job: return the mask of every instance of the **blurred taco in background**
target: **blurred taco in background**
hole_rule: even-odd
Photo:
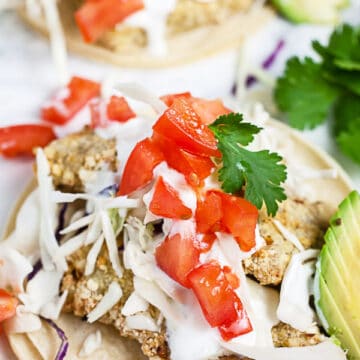
[[[27,2],[20,12],[21,16],[32,26],[43,33],[48,34],[56,28],[54,11],[58,11],[66,41],[70,51],[74,51],[89,57],[121,66],[140,67],[160,67],[185,63],[235,47],[243,41],[245,37],[251,35],[272,17],[272,11],[264,7],[260,1],[250,0],[170,0],[166,1],[156,0],[126,0],[118,1],[110,0],[92,1],[70,0],[61,0],[56,7],[54,2],[32,0]]]

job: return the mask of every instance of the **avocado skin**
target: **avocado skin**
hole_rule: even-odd
[[[331,24],[335,24],[339,22],[338,10],[349,5],[349,0],[272,0],[272,3],[283,16],[295,23],[310,23]]]
[[[325,236],[325,244],[322,249],[317,263],[314,286],[315,301],[316,309],[325,329],[330,335],[334,335],[341,343],[342,348],[348,351],[347,355],[349,359],[360,360],[360,244],[360,194],[353,190],[341,203],[338,210],[330,221],[330,227]]]

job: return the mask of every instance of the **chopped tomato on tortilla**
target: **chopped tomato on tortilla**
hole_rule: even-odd
[[[10,293],[3,289],[0,289],[0,323],[5,320],[14,316],[16,312],[16,308],[18,304],[18,302],[17,298],[11,295]]]
[[[188,279],[195,294],[200,304],[203,313],[207,321],[212,327],[229,326],[235,322],[238,318],[238,309],[242,309],[242,303],[228,281],[222,268],[217,262],[213,261],[212,262],[203,264],[196,268],[188,274]]]
[[[130,119],[136,117],[136,115],[130,107],[128,103],[124,97],[120,97],[113,95],[110,99],[107,105],[107,116],[109,120],[121,122],[125,122]]]
[[[113,28],[117,24],[133,13],[144,8],[143,0],[99,0],[95,1],[85,1],[83,5],[75,12],[75,19],[84,41],[90,43],[96,41],[104,32]]]
[[[138,143],[136,145],[131,153],[125,166],[119,188],[118,195],[127,195],[140,188],[141,188],[150,183],[153,177],[153,170],[158,164],[164,160],[164,156],[160,149],[157,147],[151,139],[147,138]]]
[[[167,106],[172,106],[173,103],[175,99],[180,98],[184,98],[188,99],[192,98],[192,96],[190,92],[185,92],[183,93],[169,94],[161,96],[160,100],[161,99]]]
[[[221,153],[217,148],[217,142],[213,133],[207,126],[203,124],[200,118],[193,109],[190,102],[184,98],[175,98],[172,105],[168,108],[155,124],[153,127],[153,131],[175,142],[178,147],[193,154],[201,156],[212,156],[221,157]]]
[[[52,128],[46,125],[30,124],[25,125],[17,125],[0,128],[0,154],[6,157],[14,157],[20,155],[33,155],[33,149],[37,147],[43,147],[56,138],[56,136]]]
[[[193,186],[199,186],[201,181],[210,175],[212,170],[215,166],[212,160],[208,157],[192,154],[180,148],[171,140],[155,132],[152,138],[162,151],[165,157],[167,164],[172,168],[178,171],[184,175],[188,183]]]
[[[191,103],[194,110],[199,116],[201,119],[202,123],[208,125],[213,123],[219,116],[231,113],[232,111],[224,106],[222,101],[217,99],[215,100],[209,100],[197,98],[192,98]]]
[[[174,234],[176,235],[166,237],[166,238],[156,249],[155,256],[157,264],[167,275],[182,285],[188,288],[190,287],[190,283],[187,277],[188,273],[196,267],[199,263],[200,252],[195,243],[194,237],[190,236],[184,237],[179,234]]]
[[[211,191],[206,193],[204,199],[198,200],[197,205],[195,217],[196,221],[197,231],[204,234],[216,232],[221,230],[221,221],[223,217],[222,202],[221,197],[215,191]]]
[[[218,193],[222,200],[223,217],[222,222],[226,229],[234,236],[242,251],[249,251],[256,245],[255,232],[258,216],[258,209],[248,201],[242,198],[221,192]]]
[[[68,85],[57,93],[52,100],[42,107],[41,114],[42,119],[59,125],[62,125],[68,122],[77,112],[81,110],[88,101],[100,94],[100,84],[94,81],[74,76],[71,79]]]
[[[184,205],[179,195],[178,191],[171,186],[160,176],[155,183],[153,196],[149,206],[149,210],[154,214],[163,217],[167,218],[183,220],[191,218],[192,214],[192,210]]]
[[[243,335],[252,331],[253,330],[252,325],[245,309],[244,310],[243,308],[238,310],[238,317],[233,323],[229,325],[225,325],[221,326],[218,328],[222,338],[226,341],[228,341],[232,339],[241,335]]]

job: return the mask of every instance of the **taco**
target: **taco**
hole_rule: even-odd
[[[4,242],[0,245],[2,302],[7,298],[8,312],[4,327],[15,354],[21,359],[105,358],[110,359],[293,359],[346,359],[346,354],[324,332],[309,302],[314,267],[328,222],[337,205],[351,190],[350,182],[339,166],[325,154],[304,141],[292,130],[271,118],[258,106],[242,115],[233,112],[220,101],[195,98],[189,93],[165,96],[162,102],[138,90],[136,98],[148,101],[153,106],[144,108],[130,100],[124,114],[125,99],[117,100],[117,118],[108,107],[97,115],[107,117],[91,124],[93,128],[65,136],[36,151],[36,180],[26,192],[10,220]],[[139,343],[128,342],[126,337]]]
[[[122,66],[139,67],[160,67],[185,63],[235,47],[242,42],[245,36],[252,34],[272,17],[272,12],[254,0],[225,0],[203,1],[198,0],[144,1],[140,0],[114,1],[105,0],[96,2],[73,0],[61,0],[58,5],[58,9],[68,47],[72,51],[77,52],[88,57]],[[51,39],[61,37],[61,31],[57,30],[56,14],[49,4],[44,12],[42,6],[35,1],[30,7],[20,10],[21,17],[32,26],[44,34],[54,31],[58,34]]]

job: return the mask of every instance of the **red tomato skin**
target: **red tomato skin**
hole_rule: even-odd
[[[172,168],[178,171],[184,175],[187,181],[191,186],[198,187],[204,179],[210,175],[215,165],[209,157],[205,157],[192,154],[181,149],[172,141],[161,135],[154,132],[152,138],[162,151],[165,157],[167,164]]]
[[[195,242],[194,238],[182,238],[179,233],[167,238],[156,248],[155,257],[157,264],[168,276],[183,286],[189,288],[191,284],[187,278],[188,273],[194,269],[199,264],[200,250],[195,246]]]
[[[75,13],[75,20],[85,42],[91,43],[97,40],[104,32],[113,28],[117,24],[133,13],[144,8],[144,4],[142,0],[100,0],[96,1],[86,1]]]
[[[147,138],[137,143],[130,155],[126,164],[124,170],[117,195],[127,195],[140,188],[141,188],[150,183],[153,178],[153,169],[164,160],[163,154],[150,138]]]
[[[238,277],[235,273],[233,273],[230,267],[226,266],[224,266],[223,269],[225,276],[228,281],[230,285],[233,289],[237,289],[240,285],[240,281]]]
[[[149,210],[154,214],[162,217],[181,220],[185,220],[192,217],[192,210],[183,204],[176,189],[175,189],[165,182],[161,175],[157,180],[154,186],[154,193],[151,201],[149,205]]]
[[[234,321],[231,325],[227,326],[225,325],[218,328],[222,338],[226,341],[228,341],[232,339],[241,335],[243,335],[252,331],[253,329],[252,325],[248,316],[245,309],[239,309],[238,314],[238,319]]]
[[[21,155],[33,156],[33,149],[37,147],[43,147],[49,144],[52,140],[56,139],[56,135],[51,127],[45,125],[31,124],[26,125],[17,125],[0,128],[0,154],[9,158]]]
[[[179,98],[184,98],[188,99],[192,98],[192,96],[190,92],[185,92],[183,93],[169,94],[161,96],[160,99],[168,106],[172,106],[174,99]]]
[[[0,323],[5,320],[10,318],[14,316],[16,312],[16,308],[18,304],[18,300],[5,290],[4,289],[0,289]]]
[[[234,322],[238,317],[238,310],[242,305],[240,300],[228,282],[220,265],[213,261],[213,262],[203,264],[191,271],[188,276],[188,279],[201,307],[203,313],[210,326],[214,327],[223,326],[228,326]]]
[[[192,154],[209,157],[210,156],[221,157],[221,153],[217,148],[217,142],[213,133],[207,126],[201,123],[201,119],[192,108],[190,102],[184,98],[175,98],[171,107],[169,107],[153,126],[153,130],[157,133],[175,142],[178,147]]]
[[[242,198],[219,192],[222,200],[223,215],[222,222],[223,224],[234,237],[239,244],[241,250],[246,252],[252,249],[256,245],[255,232],[258,216],[258,209],[253,204]]]
[[[223,216],[222,205],[222,201],[220,196],[215,192],[207,192],[203,200],[198,200],[195,216],[197,228],[198,232],[205,234],[212,232],[221,231],[221,221]]]
[[[136,115],[130,107],[128,103],[124,97],[120,97],[112,95],[110,99],[108,104],[107,105],[107,116],[109,120],[121,122],[125,122],[132,118],[136,117]]]
[[[215,100],[209,100],[197,98],[192,98],[192,106],[194,110],[200,117],[203,124],[209,125],[213,123],[219,116],[231,113],[232,111],[224,106],[222,101],[217,99]]]
[[[62,125],[66,123],[78,112],[83,108],[88,101],[95,97],[100,95],[100,84],[96,82],[86,79],[74,76],[70,81],[66,88],[59,91],[57,95],[51,100],[49,104],[42,107],[41,112],[41,118],[44,120],[55,124]],[[62,96],[62,92],[67,92],[66,96]]]

